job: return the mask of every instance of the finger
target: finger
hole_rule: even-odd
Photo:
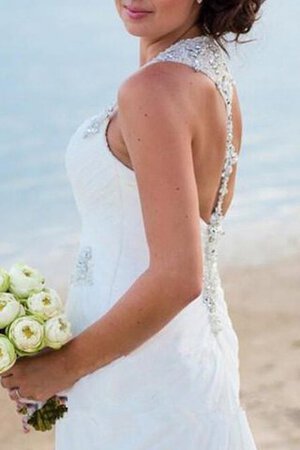
[[[20,390],[18,391],[17,389],[9,389],[8,394],[9,392],[9,398],[10,396],[11,400],[18,401],[20,398],[21,397]],[[20,396],[18,394],[19,391]]]
[[[0,378],[9,376],[13,375],[13,371],[10,369],[1,373],[1,377]]]
[[[1,384],[3,388],[8,389],[17,388],[16,381],[13,376],[9,376],[1,379]]]
[[[0,379],[1,385],[3,388],[7,388],[6,382],[7,384],[7,378],[3,377],[1,377],[1,381]]]
[[[39,356],[42,354],[47,353],[51,353],[57,351],[49,347],[44,347],[43,349],[39,351]]]

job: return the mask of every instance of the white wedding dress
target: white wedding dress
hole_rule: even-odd
[[[217,252],[219,239],[223,234],[221,209],[231,171],[238,158],[232,142],[232,117],[231,112],[233,79],[228,68],[226,54],[212,37],[199,36],[195,38],[183,39],[170,46],[145,64],[161,61],[180,62],[204,73],[213,80],[224,100],[228,114],[228,134],[226,156],[220,184],[218,202],[208,224],[199,218],[199,232],[202,236],[204,267],[204,288],[200,296],[186,307],[161,330],[128,355],[120,358],[82,378],[65,392],[68,396],[68,412],[55,426],[55,450],[256,450],[246,414],[239,401],[239,372],[238,341],[230,319],[218,270]],[[66,153],[66,167],[82,222],[79,248],[71,277],[66,307],[75,336],[105,314],[148,266],[148,251],[138,190],[134,171],[122,163],[109,149],[106,134],[110,118],[116,107],[116,102],[103,112],[84,121],[71,138]]]

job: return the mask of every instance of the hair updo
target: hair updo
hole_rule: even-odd
[[[233,33],[235,36],[231,42],[244,43],[250,41],[239,41],[239,36],[249,32],[254,22],[258,20],[257,14],[261,6],[265,0],[203,0],[201,4],[200,13],[197,22],[201,29],[203,34],[212,35],[224,49],[221,41],[229,42],[223,36],[228,33]]]

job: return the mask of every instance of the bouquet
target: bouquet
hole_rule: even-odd
[[[29,357],[47,349],[58,349],[68,342],[72,336],[70,323],[65,316],[63,304],[57,292],[53,289],[46,287],[44,277],[35,269],[21,263],[15,263],[8,272],[0,266],[0,374],[11,368],[19,357]],[[29,432],[31,426],[40,431],[50,430],[57,419],[61,418],[68,409],[66,405],[67,397],[56,395],[44,402],[20,399],[17,404],[17,411],[22,414],[23,432]]]

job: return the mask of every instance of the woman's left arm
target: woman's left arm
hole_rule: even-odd
[[[4,378],[10,387],[15,383],[23,396],[32,395],[46,398],[68,387],[84,376],[131,352],[162,329],[177,314],[202,292],[202,260],[201,237],[199,226],[199,203],[192,156],[192,104],[188,78],[191,74],[189,68],[179,64],[174,71],[173,63],[165,64],[157,63],[134,74],[123,83],[118,92],[119,120],[122,132],[136,175],[149,253],[149,266],[106,314],[92,324],[60,350],[21,361],[25,370],[18,370],[18,362],[6,375],[15,374],[15,379]],[[38,380],[47,375],[48,388]]]
[[[158,332],[177,314],[200,294],[202,287],[202,260],[201,237],[199,226],[199,205],[197,187],[195,179],[192,150],[193,110],[188,77],[193,75],[191,69],[178,64],[175,71],[173,63],[157,63],[131,76],[121,87],[118,94],[119,121],[124,139],[136,174],[150,258],[149,266],[106,314],[75,338],[71,352],[80,359],[78,376],[82,376],[108,364],[115,359],[128,354]]]

